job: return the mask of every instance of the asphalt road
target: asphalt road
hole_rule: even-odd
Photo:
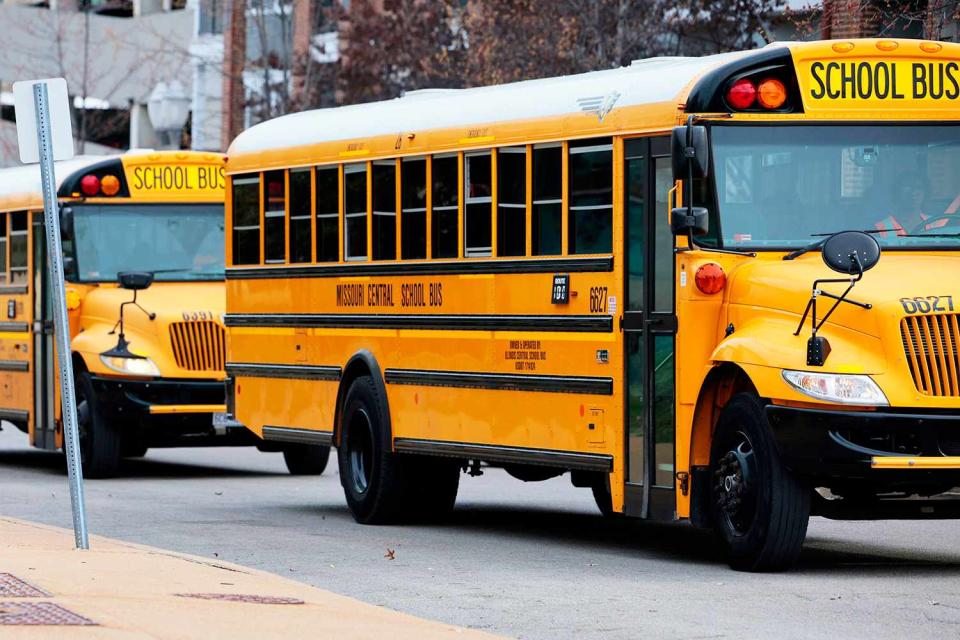
[[[86,482],[90,529],[94,533],[256,567],[366,601],[424,617],[521,638],[812,638],[849,639],[960,638],[960,524],[954,521],[850,523],[813,519],[800,567],[788,574],[755,575],[732,572],[720,559],[709,534],[685,526],[604,520],[598,515],[588,490],[574,489],[565,477],[542,483],[521,483],[494,469],[479,478],[464,477],[454,518],[448,525],[367,527],[355,524],[346,509],[333,460],[324,477],[289,477],[279,454],[263,454],[251,449],[152,450],[144,459],[126,461],[121,479]],[[60,455],[27,449],[24,435],[7,425],[0,434],[0,514],[70,527],[69,495]]]

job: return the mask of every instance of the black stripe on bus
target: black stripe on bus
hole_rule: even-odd
[[[0,331],[5,332],[25,332],[29,331],[29,323],[23,322],[0,321]]]
[[[262,436],[264,440],[296,443],[313,445],[330,446],[333,441],[333,435],[332,431],[320,431],[296,428],[272,426],[264,426],[262,430]]]
[[[474,331],[492,331],[499,330],[557,332],[587,332],[608,333],[613,331],[613,318],[608,315],[462,315],[436,314],[432,315],[392,314],[227,314],[224,318],[225,326],[316,328],[420,329]]]
[[[475,274],[500,274],[595,272],[613,272],[613,257],[567,258],[545,258],[514,260],[478,260],[407,262],[313,265],[304,266],[232,267],[226,270],[226,279],[255,279],[310,278],[381,275],[409,276],[414,275]]]
[[[0,285],[0,294],[24,294],[28,293],[28,285]]]
[[[385,381],[390,384],[470,388],[578,394],[613,395],[613,378],[605,377],[488,373],[427,370],[397,369],[388,369],[384,373]]]
[[[29,419],[29,411],[13,409],[4,409],[0,408],[0,419],[4,419],[13,422],[27,422]]]
[[[341,373],[341,368],[337,366],[303,365],[250,363],[226,363],[226,371],[229,375],[240,377],[275,378],[309,380],[322,380],[335,381],[340,379]]]
[[[13,371],[24,372],[29,370],[29,362],[25,361],[11,360],[0,360],[0,370],[5,371]]]
[[[595,471],[608,472],[612,471],[613,457],[608,455],[519,447],[406,438],[397,438],[393,440],[396,452],[473,459],[480,459],[486,461],[504,463],[514,463]]]

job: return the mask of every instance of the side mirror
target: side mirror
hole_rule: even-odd
[[[62,207],[60,210],[60,227],[61,239],[64,241],[72,240],[74,236],[74,220],[73,209],[70,207]]]
[[[674,235],[685,236],[692,233],[694,236],[698,236],[707,234],[709,230],[709,214],[708,209],[701,207],[679,207],[671,209],[671,229]]]
[[[692,125],[678,126],[673,129],[671,146],[672,150],[672,167],[674,180],[689,180],[691,168],[693,179],[701,179],[707,177],[709,170],[709,150],[706,126]]]
[[[873,268],[880,261],[881,249],[878,242],[872,235],[858,231],[843,231],[833,235],[824,242],[821,253],[825,264],[832,270],[847,275],[856,275],[861,274]]]
[[[152,283],[155,275],[151,272],[132,272],[119,272],[117,275],[120,286],[125,289],[136,291],[142,290],[148,288]]]

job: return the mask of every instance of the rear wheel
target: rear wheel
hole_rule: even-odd
[[[388,417],[386,401],[370,376],[363,376],[355,380],[348,389],[342,412],[340,441],[337,451],[341,482],[349,508],[356,521],[365,524],[381,524],[395,521],[405,512],[411,479],[408,460],[392,452],[386,426]]]
[[[462,465],[461,460],[418,456],[403,460],[409,469],[412,491],[410,498],[411,514],[422,519],[433,520],[443,519],[453,511],[458,491]]]
[[[89,373],[84,371],[76,375],[76,400],[82,469],[85,477],[95,479],[115,476],[118,469],[121,455],[121,440],[119,431],[115,425],[108,424],[101,415],[92,381]]]
[[[327,467],[330,454],[330,447],[323,445],[289,444],[283,447],[283,457],[289,472],[293,475],[321,475]]]
[[[727,550],[730,564],[734,569],[750,571],[775,571],[790,568],[799,558],[806,532],[810,510],[810,491],[799,478],[785,467],[780,458],[760,400],[754,394],[742,393],[733,397],[721,414],[714,437],[711,459],[711,512],[716,529]]]

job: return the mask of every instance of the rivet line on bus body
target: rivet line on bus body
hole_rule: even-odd
[[[854,43],[850,42],[839,42],[833,44],[832,47],[833,50],[838,53],[845,53],[849,52],[854,49]]]

